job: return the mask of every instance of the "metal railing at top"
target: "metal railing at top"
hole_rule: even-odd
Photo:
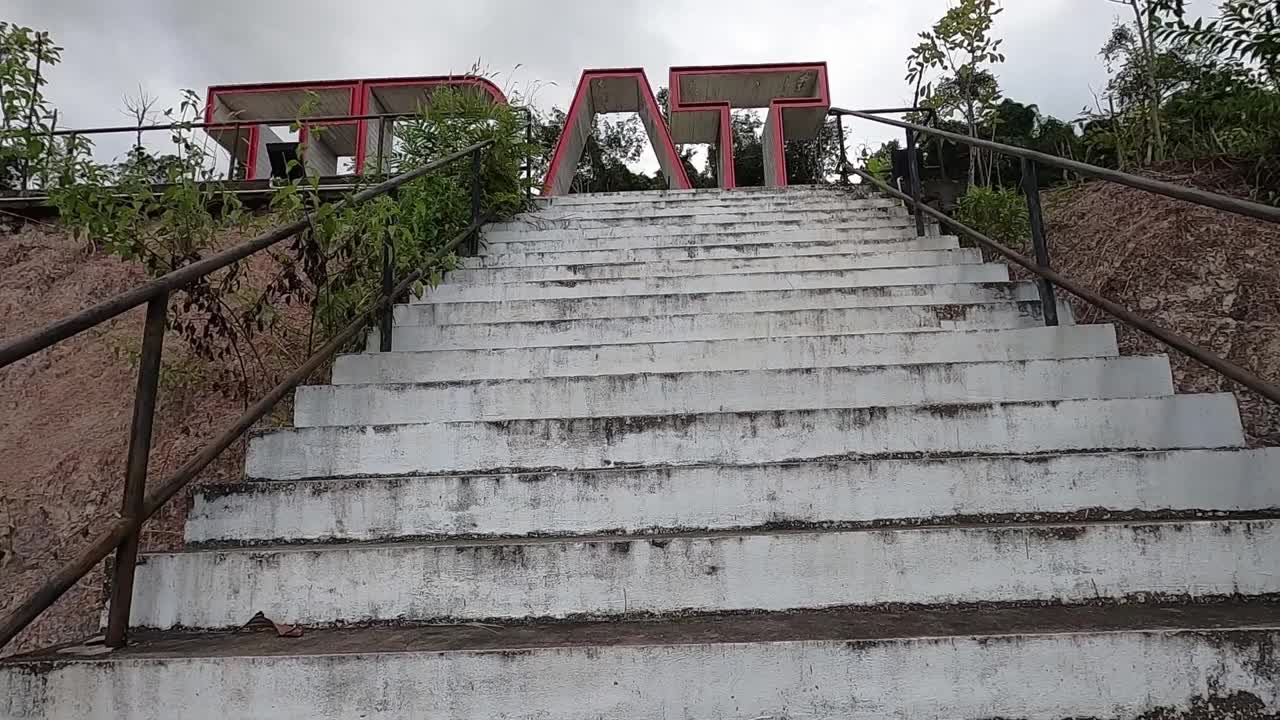
[[[839,117],[852,117],[902,128],[908,132],[908,168],[910,193],[905,192],[848,163],[842,144],[841,163],[848,172],[907,204],[915,216],[918,235],[923,235],[925,215],[1035,274],[1046,325],[1058,325],[1055,287],[1060,287],[1078,298],[1268,399],[1280,405],[1280,386],[1212,352],[1052,270],[1040,201],[1038,166],[1048,166],[1224,211],[1280,224],[1280,208],[1122,172],[1051,155],[1026,148],[968,136],[901,120],[886,118],[880,115],[897,112],[912,112],[917,109],[856,111],[832,107],[829,112]],[[919,169],[913,146],[920,134],[1013,156],[1021,159],[1023,192],[1026,198],[1034,258],[1029,258],[923,202],[921,198]]]
[[[382,293],[377,299],[316,352],[239,417],[234,424],[147,494],[146,483],[170,292],[185,288],[199,279],[309,229],[310,219],[304,218],[275,229],[239,245],[173,271],[31,333],[0,344],[0,369],[146,303],[147,307],[131,426],[121,516],[25,601],[0,620],[0,647],[4,646],[114,550],[106,645],[118,648],[126,643],[141,525],[217,457],[262,418],[286,395],[352,340],[378,317],[381,324],[381,350],[391,350],[392,305],[429,271],[423,267],[396,281],[393,277],[392,252],[388,236],[383,238]],[[482,221],[481,154],[495,141],[485,140],[386,180],[335,203],[335,207],[358,205],[464,158],[471,157],[472,223],[426,260],[428,268],[468,241],[470,251],[474,254]]]
[[[905,114],[909,113],[923,115],[925,122],[932,126],[937,120],[936,109],[924,107],[896,107],[871,109],[859,111],[868,115]],[[843,123],[844,113],[832,112],[836,117],[841,166],[840,175],[842,184],[848,182],[848,161]],[[907,128],[905,132],[905,149],[908,167],[919,168],[918,142],[915,129]],[[909,180],[911,196],[919,200],[922,192],[919,171],[910,174]],[[917,235],[923,235],[925,231],[923,217],[917,213],[915,217]],[[945,175],[945,168],[942,164],[941,140],[939,137],[938,146],[939,172]]]
[[[209,180],[236,180],[245,167],[251,154],[248,150],[249,139],[245,131],[257,127],[277,127],[320,128],[348,123],[377,122],[377,141],[372,153],[365,160],[372,167],[358,168],[352,175],[383,175],[390,149],[385,147],[388,124],[422,117],[418,112],[355,115],[316,115],[288,118],[246,119],[212,122],[177,122],[147,125],[115,126],[52,130],[45,134],[45,158],[41,164],[45,178],[55,175],[48,165],[59,158],[54,151],[54,138],[67,138],[72,145],[78,139],[112,135],[135,134],[134,149],[143,147],[142,137],[147,133],[201,130],[212,139],[215,132],[231,132],[231,149],[215,143],[228,153],[226,172],[219,171],[217,154],[209,153],[213,166],[208,168]],[[525,140],[527,145],[532,146],[534,115],[529,107],[514,106],[512,109],[525,114]],[[532,154],[527,154],[521,169],[526,179],[526,199],[531,198],[534,161]],[[24,166],[19,193],[29,197],[32,178],[29,166]],[[240,157],[242,150],[245,157],[243,162]]]

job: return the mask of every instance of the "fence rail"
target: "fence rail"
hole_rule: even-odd
[[[125,486],[119,518],[21,604],[0,620],[0,648],[8,643],[112,551],[117,552],[112,572],[106,645],[118,648],[126,643],[140,533],[144,522],[192,481],[194,477],[268,413],[285,396],[377,319],[389,326],[394,302],[427,274],[422,267],[393,283],[389,238],[384,238],[383,293],[338,333],[244,413],[226,431],[191,458],[150,493],[146,493],[146,479],[163,350],[163,343],[169,295],[216,271],[266,249],[309,228],[306,218],[278,227],[254,239],[164,275],[46,327],[0,345],[0,369],[146,303],[147,307],[131,428]],[[482,221],[481,154],[495,142],[487,139],[379,183],[334,204],[339,207],[360,204],[464,158],[471,157],[472,209],[471,223],[425,261],[428,267],[467,242],[474,251]],[[390,332],[383,333],[384,348],[389,350]]]
[[[133,134],[138,135],[134,147],[142,147],[142,137],[145,133],[201,130],[212,138],[215,131],[229,131],[233,133],[232,150],[227,151],[228,161],[225,176],[218,169],[219,161],[215,155],[208,156],[213,162],[208,179],[234,179],[241,166],[239,156],[243,130],[247,128],[270,126],[285,126],[308,127],[377,121],[377,145],[370,159],[375,163],[375,170],[371,172],[363,169],[352,175],[369,174],[381,174],[384,163],[386,124],[421,117],[421,113],[411,112],[370,114],[320,115],[286,118],[244,119],[210,122],[183,121],[146,125],[127,125],[53,130],[40,135],[51,140],[45,148],[45,159],[41,164],[47,171],[49,163],[54,157],[52,138],[75,139],[109,135]],[[514,110],[525,113],[525,141],[532,144],[535,115],[530,107],[512,106]],[[18,197],[30,195],[32,181],[30,167],[24,166]],[[528,155],[522,168],[528,184],[527,198],[531,197],[534,165],[533,157]],[[246,163],[249,155],[246,148]]]
[[[923,202],[920,196],[919,168],[913,157],[908,168],[911,193],[907,193],[848,163],[842,155],[846,173],[855,175],[886,193],[905,202],[917,218],[917,234],[924,234],[923,219],[926,215],[1018,265],[1036,276],[1046,325],[1057,325],[1056,287],[1060,287],[1084,301],[1266,398],[1280,405],[1280,386],[1210,351],[1052,270],[1039,197],[1038,166],[1045,165],[1229,212],[1280,224],[1280,208],[1156,180],[1054,156],[1025,148],[972,137],[904,121],[881,117],[884,112],[909,112],[914,109],[859,111],[831,108],[832,115],[853,117],[907,129],[910,144],[919,135],[927,135],[1016,157],[1022,162],[1022,186],[1028,207],[1034,259],[1025,256]]]

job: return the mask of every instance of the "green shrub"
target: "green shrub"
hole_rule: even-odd
[[[368,308],[380,294],[384,242],[391,240],[396,278],[420,268],[426,274],[416,293],[438,283],[445,272],[457,266],[456,254],[432,262],[432,255],[471,223],[472,162],[466,157],[359,205],[341,207],[321,200],[316,176],[274,186],[268,217],[253,216],[213,172],[212,151],[189,127],[203,106],[198,96],[186,91],[173,135],[176,154],[157,158],[137,147],[122,165],[95,163],[88,143],[69,148],[66,178],[50,190],[63,222],[92,241],[95,247],[124,260],[141,263],[153,278],[221,251],[233,233],[256,234],[264,228],[306,218],[311,228],[269,251],[275,263],[270,280],[248,283],[239,263],[198,280],[171,297],[167,324],[202,358],[242,358],[256,354],[254,336],[277,327],[285,305],[303,305],[311,314],[306,352]],[[479,172],[484,217],[497,220],[506,219],[525,208],[525,182],[519,168],[529,149],[520,112],[464,89],[438,89],[417,117],[396,124],[393,155],[386,164],[389,175],[403,173],[487,139],[494,142],[483,151]],[[352,193],[384,178],[371,172],[352,188]],[[312,128],[313,139],[325,128]]]
[[[1030,245],[1030,225],[1024,196],[1016,191],[998,188],[971,186],[965,195],[960,198],[955,216],[957,220],[1020,252],[1028,252]]]

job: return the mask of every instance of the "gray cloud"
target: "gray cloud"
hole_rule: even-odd
[[[184,86],[202,92],[208,84],[461,72],[479,59],[505,83],[547,83],[536,97],[540,105],[567,104],[582,68],[644,66],[654,87],[664,84],[671,65],[827,60],[835,103],[853,108],[909,102],[910,90],[903,81],[905,56],[916,35],[945,11],[947,0],[794,0],[780,4],[773,0],[673,0],[593,2],[566,0],[470,0],[463,2],[296,0],[223,0],[217,3],[152,0],[9,0],[6,19],[50,31],[66,50],[49,92],[67,127],[122,122],[121,97],[141,85],[170,103]],[[1106,77],[1097,51],[1123,7],[1101,0],[1006,0],[995,31],[1006,39],[1008,62],[997,70],[1007,95],[1065,119],[1074,118]],[[877,142],[895,133],[879,128],[854,127],[851,136]]]

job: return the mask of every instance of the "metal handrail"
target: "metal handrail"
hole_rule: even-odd
[[[196,280],[287,239],[308,228],[311,220],[303,218],[265,233],[251,240],[166,274],[45,327],[0,345],[0,369],[8,365],[164,294],[182,288]],[[444,166],[489,146],[494,141],[486,140],[372,186],[334,204],[335,209],[350,205],[358,205],[372,198],[386,193]]]
[[[909,179],[912,197],[918,200],[922,194],[920,174],[916,169],[918,165],[918,151],[915,130],[907,129],[905,135],[905,150],[907,154],[907,163],[913,170]],[[858,111],[866,115],[921,113],[925,116],[925,121],[931,124],[936,123],[938,116],[936,109],[929,107],[912,106],[908,107],[877,108]],[[848,182],[848,173],[845,167],[849,166],[843,124],[844,111],[832,107],[827,112],[836,116],[840,158],[840,177],[842,185]],[[915,219],[917,235],[923,235],[925,231],[923,216],[915,213]],[[938,156],[939,170],[945,175],[940,139]]]
[[[380,164],[383,158],[384,131],[387,123],[421,116],[419,112],[396,112],[338,115],[322,115],[286,118],[234,118],[230,120],[207,122],[184,121],[147,125],[130,125],[66,129],[51,129],[42,135],[51,140],[56,137],[69,137],[74,138],[97,135],[134,133],[140,136],[146,132],[185,130],[202,130],[211,136],[215,131],[226,130],[234,131],[234,144],[240,146],[242,129],[263,126],[293,126],[304,127],[373,121],[377,121],[378,138],[376,158]],[[530,106],[509,106],[514,110],[525,113],[525,143],[532,143],[535,114]],[[527,155],[522,169],[528,183],[526,199],[532,199],[533,157]],[[19,199],[28,200],[49,196],[29,196],[29,167],[24,166]],[[229,150],[230,159],[226,177],[229,181],[235,175],[239,162],[236,150]]]
[[[978,231],[925,204],[919,204],[917,209],[1003,256],[1036,275],[1056,285],[1140,331],[1181,352],[1274,402],[1280,403],[1280,385],[1269,382],[1249,370],[1197,345],[1188,339],[1162,327],[1047,267],[1019,253]],[[894,197],[909,203],[913,202],[911,197],[859,168],[849,167],[849,171]]]
[[[76,136],[98,134],[111,134],[194,129],[233,129],[266,125],[275,126],[296,125],[301,126],[372,120],[394,120],[420,116],[419,112],[398,112],[392,113],[349,115],[299,116],[287,118],[241,118],[223,121],[205,122],[178,122],[148,125],[110,126],[94,128],[82,128],[55,130],[44,134],[55,136]],[[528,115],[532,112],[529,108],[521,106],[512,106],[512,109],[521,111]]]
[[[248,118],[209,122],[178,122],[148,125],[116,126],[55,130],[46,134],[54,136],[76,136],[102,134],[110,134],[197,129],[205,130],[216,129],[235,129],[247,127],[267,125],[271,126],[332,124],[368,120],[392,120],[418,116],[418,113],[392,113],[349,115],[304,116],[288,118]]]
[[[915,215],[918,228],[923,228],[923,217],[927,215],[1019,265],[1036,276],[1046,325],[1057,325],[1055,286],[1059,286],[1093,306],[1270,400],[1280,405],[1280,386],[1162,327],[1051,269],[1039,198],[1038,165],[1043,164],[1237,214],[1280,223],[1280,209],[1227,196],[1146,178],[1058,157],[1025,148],[963,135],[907,122],[880,117],[870,112],[831,108],[831,112],[904,128],[910,133],[926,134],[1019,157],[1022,162],[1022,184],[1027,204],[1035,259],[1025,256],[923,202],[920,198],[918,169],[914,160],[909,165],[913,193],[907,194],[845,161],[841,172],[854,174],[886,193],[905,202]]]
[[[1218,209],[1280,224],[1280,208],[1193,188],[1178,185],[1051,155],[1023,147],[986,140],[904,121],[881,117],[871,113],[832,107],[829,112],[894,126],[972,146],[999,152],[1033,162],[1074,172],[1080,175],[1095,178]]]
[[[157,396],[169,295],[209,274],[270,247],[310,227],[307,218],[274,229],[254,239],[164,275],[46,327],[0,346],[0,367],[4,367],[141,305],[147,304],[121,516],[15,609],[0,619],[0,648],[7,644],[95,566],[115,550],[106,644],[116,648],[126,643],[141,525],[268,412],[283,398],[378,317],[388,329],[394,302],[427,274],[425,267],[413,271],[396,283],[390,283],[392,253],[384,251],[383,290],[378,299],[235,421],[234,425],[181,466],[149,494],[145,489],[154,414]],[[442,259],[469,239],[472,251],[476,248],[481,220],[480,153],[494,143],[491,138],[372,186],[336,203],[335,207],[357,205],[470,155],[472,159],[472,216],[470,225],[427,259],[426,266]],[[383,331],[383,347],[389,350],[390,332]]]

